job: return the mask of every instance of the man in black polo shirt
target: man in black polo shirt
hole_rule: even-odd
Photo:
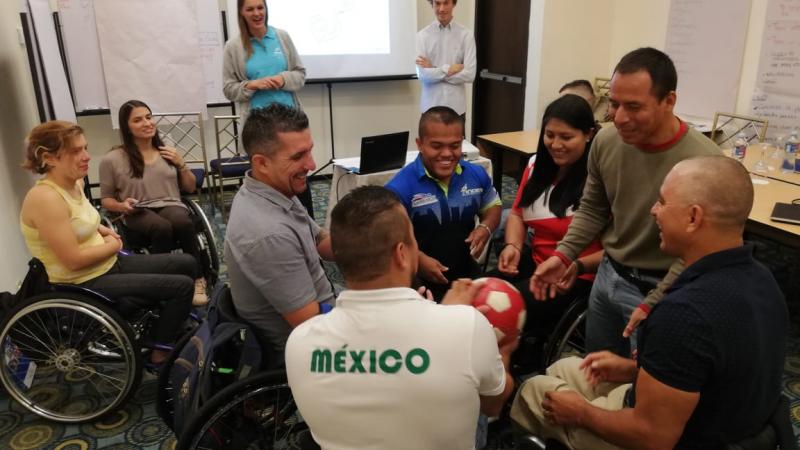
[[[574,449],[653,448],[707,449],[742,440],[761,431],[779,400],[789,316],[782,295],[770,271],[753,259],[751,246],[743,244],[742,233],[753,202],[753,186],[745,169],[735,160],[718,155],[681,161],[667,175],[651,212],[659,226],[662,251],[685,260],[686,268],[654,308],[643,326],[638,362],[605,351],[590,354],[582,360],[575,358],[563,359],[547,369],[547,376],[534,377],[520,388],[510,414],[521,426],[542,437],[558,439]]]

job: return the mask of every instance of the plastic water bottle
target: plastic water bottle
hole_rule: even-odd
[[[784,160],[782,166],[782,171],[785,172],[800,171],[800,167],[797,166],[798,147],[800,146],[800,139],[798,139],[798,131],[794,130],[786,141],[784,148]]]
[[[732,156],[741,162],[745,159],[747,148],[747,137],[743,132],[738,134],[734,143],[732,150]]]

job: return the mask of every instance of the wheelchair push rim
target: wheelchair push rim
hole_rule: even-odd
[[[262,373],[238,382],[221,391],[202,407],[182,432],[176,446],[176,450],[218,450],[236,448],[269,449],[300,448],[299,441],[300,437],[308,428],[300,416],[287,382],[285,372],[274,371]]]
[[[60,295],[49,298],[32,298],[25,302],[4,322],[0,336],[2,355],[0,362],[0,379],[11,397],[28,410],[46,419],[66,423],[83,422],[98,418],[120,406],[131,394],[140,377],[138,354],[132,332],[126,322],[112,309],[91,299],[78,296]]]

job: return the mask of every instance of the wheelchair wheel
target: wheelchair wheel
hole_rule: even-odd
[[[171,370],[175,362],[186,344],[196,332],[197,327],[194,327],[183,335],[176,343],[168,357],[161,366],[158,374],[156,411],[160,418],[174,431],[174,391],[170,375]]]
[[[232,384],[215,395],[202,407],[183,430],[177,442],[176,450],[203,449],[261,449],[302,448],[306,445],[302,442],[307,438],[307,427],[298,414],[284,370],[261,373]]]
[[[549,339],[543,356],[544,368],[565,357],[572,356],[584,356],[586,352],[585,341],[585,328],[587,308],[588,308],[587,299],[582,297],[573,302],[559,321]]]
[[[131,329],[121,316],[109,306],[87,296],[69,293],[53,292],[26,299],[8,315],[0,327],[0,344],[2,348],[2,359],[0,363],[0,379],[11,397],[32,412],[46,419],[67,423],[83,422],[96,419],[124,404],[140,381],[141,365],[138,346]]]
[[[206,271],[205,275],[211,285],[216,283],[220,265],[216,239],[209,221],[199,204],[194,200],[184,200],[184,202],[190,210],[196,225],[198,244],[203,260],[203,270]]]

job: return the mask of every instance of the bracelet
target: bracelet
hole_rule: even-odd
[[[576,265],[576,275],[580,276],[586,273],[584,264],[578,259],[576,259],[572,262]]]
[[[505,248],[507,246],[511,246],[521,253],[521,247],[517,244],[516,244],[508,242],[504,244],[503,248]]]
[[[187,164],[184,162],[182,165],[177,168],[180,171],[182,171],[186,169],[187,168]]]
[[[486,229],[489,234],[489,236],[491,236],[493,232],[492,232],[491,228],[484,224],[485,223],[480,223],[478,224],[477,224],[476,228],[482,228]]]

